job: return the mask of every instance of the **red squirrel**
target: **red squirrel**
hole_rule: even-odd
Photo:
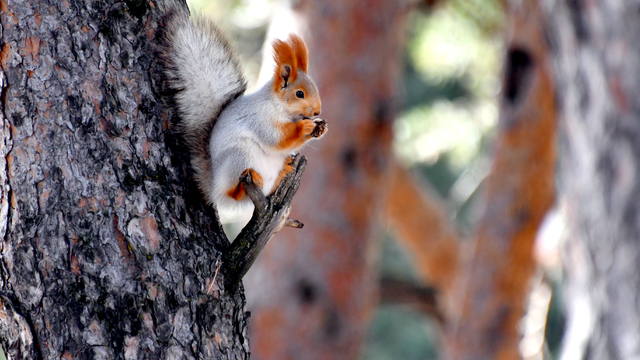
[[[309,140],[321,137],[327,130],[326,121],[319,118],[321,110],[321,99],[316,85],[308,75],[308,50],[302,39],[296,35],[290,35],[286,41],[276,40],[272,44],[275,63],[273,78],[253,94],[245,94],[246,84],[236,55],[223,34],[211,21],[199,16],[189,16],[188,10],[168,0],[163,32],[165,45],[161,57],[169,87],[174,90],[178,117],[178,130],[184,137],[191,153],[191,163],[196,181],[207,202],[216,208],[222,222],[241,216],[246,217],[253,212],[253,204],[238,179],[246,172],[250,172],[256,184],[261,187],[264,194],[269,195],[284,176],[291,171],[291,156]]]

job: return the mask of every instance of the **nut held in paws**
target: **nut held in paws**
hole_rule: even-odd
[[[317,119],[313,121],[316,125],[316,126],[313,131],[310,135],[312,137],[317,138],[321,136],[325,133],[327,129],[327,125],[325,120],[323,119]]]

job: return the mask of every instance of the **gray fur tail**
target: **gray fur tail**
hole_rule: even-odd
[[[164,14],[159,29],[160,59],[164,72],[165,85],[170,91],[177,113],[178,120],[176,124],[177,130],[183,135],[191,154],[191,163],[198,186],[209,203],[212,185],[209,155],[209,138],[215,122],[223,108],[230,102],[243,94],[246,89],[246,83],[237,57],[224,35],[211,21],[199,16],[190,16],[186,6],[181,0],[161,0],[158,4],[160,9]]]

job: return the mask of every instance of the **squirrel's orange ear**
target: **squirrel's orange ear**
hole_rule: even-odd
[[[294,34],[290,34],[288,39],[288,43],[292,46],[297,62],[298,69],[306,73],[308,66],[308,51],[306,46],[303,40],[299,36]]]
[[[290,43],[284,42],[280,40],[274,40],[273,42],[274,60],[276,65],[274,77],[274,90],[278,91],[282,88],[287,87],[289,82],[294,82],[297,78],[297,68],[298,70],[297,60],[293,48]]]

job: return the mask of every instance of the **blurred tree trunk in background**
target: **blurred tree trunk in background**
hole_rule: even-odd
[[[484,206],[475,234],[473,254],[469,264],[462,264],[458,281],[460,288],[453,305],[454,311],[447,326],[445,339],[450,359],[471,359],[504,360],[521,358],[518,346],[521,338],[519,323],[524,315],[527,297],[531,289],[531,278],[536,267],[533,255],[533,246],[538,227],[554,201],[554,190],[556,158],[556,126],[554,90],[540,15],[535,3],[524,1],[507,10],[512,25],[507,47],[500,102],[500,117],[491,172],[486,180]]]
[[[2,100],[0,118],[0,247],[0,342],[11,359],[104,359],[191,358],[248,359],[243,291],[227,294],[218,270],[220,256],[227,244],[210,211],[203,210],[198,193],[185,191],[186,174],[183,160],[177,158],[174,136],[165,136],[170,116],[162,112],[149,77],[155,73],[154,47],[158,16],[152,2],[76,1],[22,1],[0,1],[2,49],[0,55]]]
[[[569,0],[540,0],[545,16],[547,34],[554,67],[561,122],[560,188],[566,205],[569,235],[563,248],[566,274],[565,283],[568,320],[562,359],[637,359],[640,355],[640,304],[637,297],[640,292],[640,39],[640,2],[624,0],[600,1]]]
[[[377,276],[374,266],[377,245],[374,241],[382,202],[386,192],[386,181],[391,155],[392,125],[404,43],[402,37],[410,2],[391,0],[362,1],[358,0],[332,0],[328,1],[300,1],[294,9],[310,51],[310,73],[318,85],[323,101],[322,117],[328,120],[329,134],[302,151],[310,159],[300,189],[294,201],[291,216],[305,223],[303,231],[284,230],[269,244],[248,275],[247,287],[253,296],[251,326],[252,354],[255,360],[312,359],[358,359],[376,298]]]

